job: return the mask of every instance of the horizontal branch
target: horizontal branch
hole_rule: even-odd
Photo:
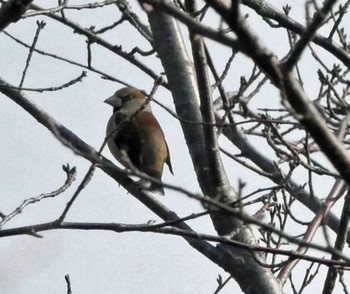
[[[84,28],[78,24],[72,21],[67,18],[63,18],[59,15],[48,13],[46,16],[53,19],[74,30],[74,32],[82,35],[88,38],[91,42],[95,42],[97,44],[118,55],[138,68],[149,76],[155,80],[159,80],[161,75],[156,74],[153,70],[134,56],[122,51],[120,47],[113,45],[102,38],[90,30]],[[32,4],[29,8],[40,11],[45,10],[38,5]],[[163,86],[167,87],[167,83],[165,81],[161,81]]]
[[[177,228],[169,225],[176,224],[173,222],[158,224],[135,224],[107,223],[73,222],[66,222],[60,223],[56,221],[34,225],[2,230],[0,230],[0,238],[5,237],[23,235],[32,235],[36,236],[39,232],[54,230],[86,230],[111,231],[116,233],[133,232],[148,232],[173,235],[177,236],[188,237],[198,240],[203,240],[220,243],[251,251],[268,253],[282,255],[290,257],[292,259],[302,259],[307,261],[314,262],[328,266],[334,266],[341,267],[350,266],[350,262],[343,262],[306,255],[300,254],[290,250],[285,250],[248,244],[236,241],[233,240],[227,237],[200,233],[184,229]]]
[[[11,86],[7,82],[0,78],[0,91],[11,99],[36,119],[41,124],[49,130],[62,144],[70,149],[76,154],[86,159],[97,166],[121,185],[132,195],[157,215],[165,221],[174,221],[179,219],[176,213],[170,210],[165,206],[156,198],[150,193],[141,189],[119,168],[103,156],[99,155],[97,151],[83,141],[71,131],[65,127],[43,110],[30,101],[30,99],[17,90],[11,88],[5,85]],[[207,242],[202,240],[184,236],[184,238],[190,245],[209,259],[232,275],[236,275],[240,273],[234,261],[234,256],[227,250],[223,248],[216,248]],[[186,224],[182,222],[174,224],[177,228],[195,232]],[[29,234],[36,235],[33,228],[31,232],[25,231]]]
[[[6,215],[2,213],[1,212],[0,219],[1,217],[0,224],[0,229],[8,222],[13,218],[19,214],[28,206],[35,203],[47,198],[52,198],[57,196],[61,194],[67,190],[75,180],[76,178],[76,167],[70,168],[69,164],[68,164],[62,167],[66,174],[66,179],[64,184],[59,188],[58,189],[48,193],[43,193],[38,196],[26,199],[17,207],[10,213]]]

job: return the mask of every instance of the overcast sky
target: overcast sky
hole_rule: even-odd
[[[40,234],[43,238],[28,236],[2,238],[0,244],[1,259],[0,274],[1,292],[5,294],[52,293],[66,293],[64,277],[68,273],[71,278],[73,293],[170,293],[213,293],[217,286],[216,279],[219,273],[224,279],[229,275],[190,247],[182,238],[148,233],[125,233],[70,231],[51,231]],[[10,99],[0,94],[0,124],[1,128],[0,151],[0,211],[6,214],[12,211],[25,199],[55,190],[65,182],[65,175],[61,167],[67,163],[78,168],[77,180],[64,194],[29,207],[7,224],[6,228],[52,221],[58,217],[84,176],[90,165],[63,146],[42,126]],[[87,77],[81,83],[57,92],[25,92],[28,97],[86,142],[98,150],[105,135],[105,127],[112,109],[102,102],[122,86],[116,83],[102,79],[98,74],[88,72]],[[92,180],[79,197],[67,217],[68,221],[109,222],[139,224],[154,220],[160,222],[159,218],[141,204],[109,177],[97,169]],[[70,29],[43,16],[35,18],[28,18],[10,26],[5,30],[28,44],[32,42],[36,29],[36,20],[43,20],[47,24],[40,35],[37,48],[86,64],[86,49],[85,38],[76,34]],[[165,168],[164,181],[187,189],[193,192],[200,192],[178,120],[156,105],[151,105],[164,130],[171,153],[174,176]],[[34,54],[24,83],[25,87],[47,87],[58,86],[81,75],[81,68],[47,57]],[[93,66],[148,92],[152,89],[153,81],[139,70],[103,48],[92,45]],[[0,32],[0,77],[15,85],[19,84],[27,56],[28,50],[16,43],[4,34]],[[94,24],[98,29],[119,19],[117,8],[109,8],[67,12],[66,17],[87,28]],[[201,205],[183,195],[167,190],[161,201],[181,216],[202,211]],[[256,175],[223,157],[232,185],[236,187],[239,179],[249,179],[249,184],[244,191],[246,194],[260,187],[271,186],[269,181],[253,181]],[[267,34],[271,30],[261,21],[252,28],[261,33],[266,44],[281,58],[288,52],[286,33],[282,30],[276,30],[275,35]],[[102,36],[111,43],[122,44],[125,50],[131,49],[137,41],[135,30],[125,23],[112,32]],[[227,91],[236,90],[236,86],[230,86],[239,82],[240,75],[250,73],[246,58],[240,56],[234,65],[241,70],[237,73],[231,73],[225,85]],[[210,42],[218,66],[222,71],[230,53],[224,46],[215,46]],[[215,233],[208,216],[188,223],[200,232]],[[315,72],[305,57],[304,69],[311,72],[305,75],[305,89],[314,91],[312,84]],[[171,96],[166,90],[160,88],[155,97],[170,109],[174,109]],[[272,86],[266,86],[259,95],[270,98],[272,103],[279,106],[280,98]],[[294,6],[291,15],[303,22],[303,1],[292,1]],[[325,197],[331,183],[320,182],[316,189],[321,197]],[[232,281],[221,293],[241,293],[236,283]],[[146,61],[157,73],[162,71],[159,61],[154,58]],[[56,7],[56,1],[42,0],[33,3],[49,7]],[[130,2],[136,13],[140,11],[135,0]],[[313,215],[303,208],[299,214],[306,214],[309,220]],[[287,1],[275,1],[275,6],[281,8]],[[221,143],[229,149],[233,147],[220,138]],[[71,5],[89,2],[70,0]],[[256,108],[264,104],[258,100],[253,103]],[[113,160],[107,149],[102,154]],[[251,13],[250,22],[254,25],[255,15]],[[150,49],[146,42],[142,42],[143,49]],[[257,207],[252,207],[247,210],[254,214]],[[206,20],[219,24],[216,18]],[[313,293],[317,293],[318,286],[314,284]]]

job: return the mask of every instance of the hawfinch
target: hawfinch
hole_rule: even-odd
[[[112,96],[104,101],[113,107],[113,113],[107,124],[106,135],[111,137],[108,141],[108,146],[112,154],[123,166],[132,170],[136,169],[161,181],[164,163],[167,163],[170,171],[173,174],[168,147],[162,130],[157,120],[152,113],[151,106],[146,101],[145,95],[137,88],[126,87],[119,90]],[[149,190],[164,195],[164,189],[160,184],[151,183]],[[111,135],[114,131],[115,134]]]

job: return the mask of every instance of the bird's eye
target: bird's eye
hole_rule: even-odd
[[[124,101],[129,99],[129,95],[127,94],[119,94],[118,97],[119,98],[123,100]]]

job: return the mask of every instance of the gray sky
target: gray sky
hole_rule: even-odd
[[[69,274],[71,278],[73,293],[164,293],[165,288],[167,293],[213,293],[217,285],[216,278],[219,273],[225,278],[229,275],[194,250],[182,238],[148,233],[125,233],[69,231],[52,231],[42,233],[42,239],[27,236],[2,238],[0,244],[1,259],[0,274],[0,285],[4,294],[45,293],[66,293],[64,275]],[[64,147],[42,126],[11,100],[0,94],[0,124],[1,128],[0,177],[0,210],[7,214],[14,209],[25,199],[55,190],[65,181],[65,175],[60,166],[67,163],[78,168],[78,178],[71,188],[57,198],[44,200],[37,205],[31,205],[4,227],[8,228],[51,221],[58,217],[89,168],[89,164]],[[96,74],[89,72],[84,81],[62,91],[41,93],[26,92],[27,96],[94,148],[98,149],[104,139],[106,122],[111,114],[111,108],[102,102],[119,88],[118,84],[102,79]],[[100,170],[96,170],[92,181],[81,194],[67,217],[68,221],[109,222],[139,224],[152,220],[161,221],[157,217]],[[36,31],[36,20],[43,20],[47,23],[39,38],[37,48],[81,62],[86,63],[86,46],[84,37],[73,34],[72,30],[43,16],[23,20],[9,26],[6,31],[30,44]],[[169,145],[175,176],[166,169],[163,178],[165,182],[180,186],[195,192],[199,190],[188,153],[178,121],[158,106],[152,105],[153,109],[163,128]],[[29,87],[45,87],[58,86],[80,75],[82,69],[53,59],[34,54],[24,86]],[[149,92],[152,87],[152,80],[117,56],[93,45],[93,66]],[[18,85],[28,52],[4,34],[0,34],[0,59],[1,77],[14,85]],[[86,27],[95,24],[99,28],[116,21],[117,9],[106,8],[90,11],[71,11],[66,13],[67,17]],[[166,195],[161,201],[181,216],[202,211],[201,205],[183,195],[167,190]],[[253,191],[259,187],[272,185],[267,181],[253,181],[256,175],[223,157],[232,184],[236,187],[239,178],[250,180],[245,193]],[[123,24],[118,31],[104,35],[108,41],[123,45],[123,49],[128,50],[134,46],[136,33],[128,24]],[[289,50],[278,40],[286,40],[285,32],[280,30],[273,36],[264,34],[269,30],[266,25],[252,26],[265,37],[264,41],[280,58]],[[227,79],[226,90],[231,91],[230,83],[238,83],[240,75],[249,73],[250,68],[245,69],[246,59],[240,57],[234,65],[241,70]],[[210,220],[206,217],[188,223],[200,232],[215,233]],[[222,71],[229,55],[229,51],[219,45],[214,54]],[[174,109],[170,95],[167,91],[160,89],[155,97],[170,109]],[[268,85],[259,95],[268,95],[273,104],[279,105],[278,92]],[[302,20],[303,1],[293,1],[292,16]],[[311,72],[305,78],[306,89],[314,90],[311,82],[316,78],[306,59],[303,66]],[[232,281],[221,293],[240,293],[239,287]],[[316,189],[323,198],[331,183],[320,182]],[[162,70],[158,60],[154,59],[147,63],[158,72]],[[33,1],[39,5],[56,6],[56,1]],[[287,2],[275,0],[275,6],[279,8]],[[300,213],[312,217],[311,213],[301,208]],[[70,0],[70,5],[89,2]],[[137,12],[139,8],[134,1],[129,2]],[[256,108],[263,104],[258,99],[254,101]],[[225,147],[232,148],[225,140],[220,140]],[[104,155],[112,159],[109,151],[105,148]],[[247,210],[254,214],[257,207],[252,207]],[[317,285],[313,285],[313,293],[317,293]],[[251,14],[252,24],[255,16]],[[218,20],[210,20],[218,24]]]

